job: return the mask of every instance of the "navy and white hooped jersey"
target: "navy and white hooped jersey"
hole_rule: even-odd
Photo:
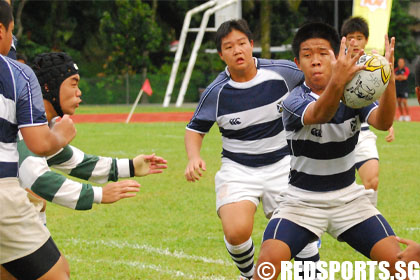
[[[289,146],[291,154],[291,170],[289,176],[289,184],[296,187],[311,191],[330,191],[340,189],[348,186],[355,181],[355,165],[354,150],[358,140],[361,122],[365,122],[369,117],[371,112],[377,108],[376,102],[366,107],[359,109],[353,109],[346,106],[340,102],[339,108],[334,116],[329,122],[324,124],[304,125],[303,121],[305,112],[309,105],[320,97],[312,91],[304,84],[293,90],[283,103],[283,122],[285,127],[287,142]]]
[[[303,82],[303,74],[292,61],[278,60],[255,59],[257,70],[256,76],[250,81],[239,83],[232,80],[227,69],[218,76],[206,89],[190,122],[186,129],[201,133],[207,133],[215,121],[218,125],[222,136],[223,149],[222,156],[247,166],[255,167],[268,165],[276,162],[289,154],[282,122],[282,102],[293,88]]]
[[[41,90],[37,79],[34,73],[28,66],[7,57],[0,55],[0,156],[0,178],[11,177],[17,177],[18,173],[18,165],[19,157],[17,149],[17,137],[18,129],[24,127],[42,125],[47,124]]]

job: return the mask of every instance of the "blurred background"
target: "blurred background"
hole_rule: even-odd
[[[13,4],[15,19],[15,28],[14,33],[18,40],[17,52],[26,56],[29,64],[35,55],[42,52],[57,51],[68,52],[78,64],[82,78],[80,86],[83,92],[83,104],[132,104],[144,80],[148,78],[153,89],[153,96],[142,95],[141,103],[162,103],[169,78],[185,16],[188,11],[206,2],[198,0],[133,0],[49,1],[15,0]],[[247,20],[254,36],[255,52],[256,57],[293,59],[293,55],[287,47],[291,42],[296,29],[307,20],[319,19],[340,29],[344,20],[352,15],[352,7],[353,1],[349,0],[242,0],[242,18]],[[396,37],[395,58],[404,57],[412,73],[416,59],[420,59],[420,1],[393,0],[388,35]],[[185,98],[184,102],[197,102],[201,91],[224,69],[224,64],[219,58],[213,41],[215,32],[206,32],[201,45]],[[172,96],[172,102],[176,99],[197,33],[188,33]],[[202,17],[201,13],[193,16],[190,27],[199,27]],[[410,94],[414,95],[414,76],[410,74]],[[215,16],[211,16],[208,26],[214,26]],[[381,2],[385,0],[364,0],[370,2]]]

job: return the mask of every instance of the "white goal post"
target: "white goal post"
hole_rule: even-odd
[[[242,13],[241,6],[241,0],[211,0],[187,12],[181,33],[176,53],[164,99],[163,107],[168,107],[170,101],[174,86],[186,38],[188,32],[198,32],[190,58],[178,96],[176,107],[180,107],[182,105],[187,89],[191,76],[196,60],[199,48],[200,48],[205,31],[210,31],[215,32],[222,22],[229,20],[241,18]],[[192,15],[200,12],[206,10],[204,14],[199,28],[191,28],[189,27]],[[209,19],[209,17],[215,13],[215,27],[209,29],[207,26]]]

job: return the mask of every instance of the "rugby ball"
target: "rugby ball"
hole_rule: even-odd
[[[366,69],[360,70],[356,73],[352,80],[346,84],[342,100],[345,105],[352,108],[361,108],[369,105],[380,98],[388,85],[391,74],[391,68],[386,58],[377,54],[366,54],[361,56],[357,62],[358,65],[362,64],[366,65]]]

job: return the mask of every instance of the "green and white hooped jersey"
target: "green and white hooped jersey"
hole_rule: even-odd
[[[120,178],[125,178],[134,176],[130,170],[130,159],[114,159],[114,158],[89,155],[70,145],[66,146],[54,155],[47,157],[41,157],[34,154],[28,149],[19,132],[18,146],[19,158],[19,179],[22,187],[31,189],[36,194],[49,201],[72,209],[81,210],[86,210],[91,209],[93,203],[100,203],[102,199],[102,188],[93,186],[87,183],[82,183],[74,181],[61,174],[55,172],[50,169],[51,167],[71,176],[84,180],[100,184],[110,181],[116,181]]]

